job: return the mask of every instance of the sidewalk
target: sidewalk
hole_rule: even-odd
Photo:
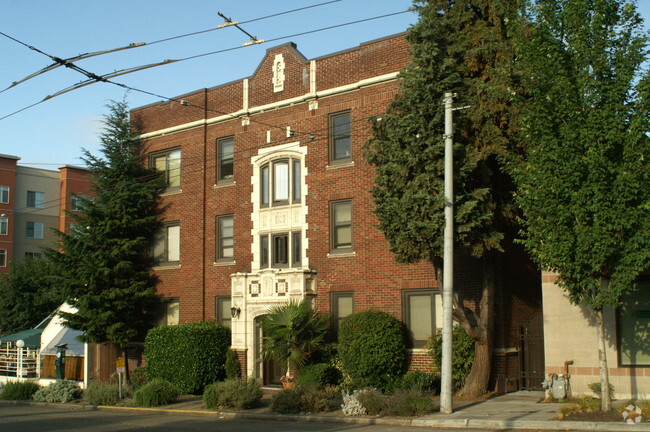
[[[553,403],[538,403],[544,396],[543,392],[530,392],[520,391],[488,399],[484,401],[473,403],[455,402],[453,414],[442,414],[438,413],[415,418],[381,417],[356,417],[344,416],[339,412],[316,414],[284,415],[271,413],[267,407],[241,411],[228,410],[222,411],[206,410],[203,406],[202,397],[184,397],[174,404],[158,408],[112,407],[65,404],[47,404],[53,406],[81,409],[119,410],[157,412],[163,414],[173,414],[177,413],[203,415],[230,419],[243,418],[248,419],[342,423],[363,425],[374,424],[453,429],[483,429],[577,431],[641,431],[650,432],[650,422],[632,425],[621,422],[556,421],[557,411],[563,404]],[[11,403],[16,401],[0,401],[0,403]],[[21,402],[28,404],[42,404],[34,402]]]

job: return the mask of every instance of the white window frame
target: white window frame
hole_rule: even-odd
[[[10,200],[10,187],[8,186],[0,185],[0,204],[8,204]]]
[[[9,230],[8,225],[9,225],[9,221],[8,217],[0,217],[0,235],[8,235]]]

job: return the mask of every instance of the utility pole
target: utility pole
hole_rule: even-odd
[[[445,168],[444,172],[445,216],[443,268],[443,294],[442,298],[443,310],[442,345],[441,377],[440,412],[447,414],[452,413],[452,337],[453,291],[453,260],[454,248],[453,239],[454,235],[453,184],[453,93],[447,92],[444,99],[445,111]]]

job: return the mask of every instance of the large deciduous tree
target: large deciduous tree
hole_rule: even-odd
[[[372,191],[380,227],[388,241],[397,261],[409,263],[430,260],[437,270],[440,287],[443,252],[444,210],[444,108],[442,104],[445,91],[458,94],[457,104],[472,106],[457,117],[454,137],[455,241],[482,261],[483,284],[481,295],[473,310],[455,303],[454,318],[461,323],[476,345],[474,365],[461,393],[471,397],[486,393],[490,375],[494,321],[495,266],[507,228],[515,220],[510,195],[510,180],[501,172],[500,155],[511,148],[511,103],[516,86],[511,66],[513,59],[512,30],[519,20],[519,8],[523,2],[518,0],[480,0],[428,1],[418,0],[413,3],[420,20],[408,31],[407,39],[411,46],[412,61],[401,73],[399,93],[382,117],[373,119],[372,137],[367,144],[366,158],[376,169],[375,186]]]
[[[650,266],[650,173],[648,164],[650,119],[650,77],[641,67],[648,59],[648,40],[633,2],[618,0],[539,0],[532,11],[536,29],[520,46],[519,55],[525,70],[528,97],[521,100],[520,135],[523,145],[523,159],[511,166],[518,189],[517,202],[523,210],[524,244],[539,265],[559,274],[559,283],[573,303],[589,307],[596,318],[603,410],[610,410],[609,383],[602,308],[618,306],[622,295],[634,288],[637,275]]]
[[[94,199],[82,199],[82,214],[69,213],[76,223],[69,233],[59,232],[59,248],[50,250],[49,255],[59,264],[61,281],[70,302],[77,310],[75,314],[61,313],[67,326],[84,332],[83,339],[88,342],[111,342],[125,352],[129,342],[136,337],[143,338],[149,322],[147,312],[154,297],[155,279],[152,275],[149,249],[153,236],[159,225],[157,202],[162,183],[159,174],[145,166],[141,144],[135,137],[126,103],[122,101],[108,104],[109,113],[104,118],[104,129],[100,136],[102,157],[95,156],[84,150],[84,161],[92,174]]]

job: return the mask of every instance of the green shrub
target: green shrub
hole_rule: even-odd
[[[7,382],[4,386],[0,395],[0,399],[5,400],[31,400],[34,394],[39,390],[40,386],[34,382],[26,381],[19,382]]]
[[[302,398],[302,390],[296,387],[295,389],[283,390],[273,395],[271,403],[271,410],[276,413],[285,414],[297,414],[305,410]]]
[[[75,381],[67,380],[58,380],[46,387],[41,388],[33,395],[33,399],[38,402],[61,403],[65,403],[79,399],[83,396],[83,391]]]
[[[342,320],[339,331],[338,342],[339,354],[343,373],[350,377],[352,386],[357,388],[370,386],[383,389],[394,376],[402,374],[405,368],[406,352],[406,342],[404,325],[394,317],[384,312],[370,310],[350,315]]]
[[[110,406],[115,405],[120,401],[119,392],[119,385],[112,383],[106,383],[98,381],[92,381],[83,392],[83,396],[85,403],[92,405],[101,405]]]
[[[236,354],[232,349],[228,349],[226,353],[225,368],[226,379],[237,379],[241,378],[241,374],[239,361]]]
[[[411,371],[400,377],[398,377],[389,384],[386,389],[387,393],[392,393],[399,390],[410,390],[414,389],[435,394],[439,391],[440,385],[440,379],[438,374],[422,372],[423,371]]]
[[[314,385],[321,387],[329,385],[336,385],[340,382],[341,376],[340,372],[335,367],[328,363],[318,363],[316,364],[308,365],[301,369],[297,377],[297,385],[303,387]]]
[[[357,399],[365,409],[367,415],[377,415],[384,411],[386,404],[386,397],[379,391],[375,389],[363,389],[356,392],[355,393]]]
[[[454,389],[457,390],[463,386],[472,366],[474,358],[474,349],[475,345],[474,340],[470,338],[461,326],[454,326],[452,331],[453,333],[452,354],[452,380]],[[439,375],[442,356],[442,332],[438,331],[429,340],[427,346],[433,361],[434,369]]]
[[[144,386],[147,382],[146,371],[146,367],[135,367],[129,374],[130,384],[131,390],[135,391]]]
[[[178,387],[167,381],[160,379],[154,379],[134,393],[134,405],[142,407],[151,407],[171,404],[180,394]]]
[[[202,394],[206,385],[225,379],[225,369],[226,353],[230,344],[230,330],[213,322],[200,322],[156,327],[149,331],[146,338],[144,355],[147,361],[146,374],[148,380],[163,379],[177,386],[183,394]]]
[[[401,390],[394,393],[386,399],[385,407],[381,414],[389,416],[420,416],[429,414],[435,411],[436,407],[431,394],[418,390],[411,390],[405,391]]]
[[[256,380],[245,380],[237,378],[211,384],[205,388],[203,395],[203,401],[206,408],[211,409],[215,409],[228,407],[240,409],[245,409],[252,408],[258,405],[262,397],[261,384]]]
[[[341,395],[336,387],[329,385],[323,386],[311,385],[302,388],[300,393],[301,399],[301,405],[304,411],[320,413],[332,411],[340,408],[341,402]]]

